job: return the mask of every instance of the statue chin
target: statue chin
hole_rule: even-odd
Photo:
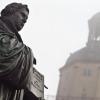
[[[17,30],[19,31],[24,27],[22,25],[18,25]]]

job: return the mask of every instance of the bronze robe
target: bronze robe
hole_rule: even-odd
[[[17,35],[16,37],[15,33],[11,32],[8,28],[3,22],[4,21],[0,20],[0,100],[23,100],[23,95],[24,97],[25,90],[29,90],[30,87],[31,77],[30,73],[32,73],[33,58],[34,59],[31,49],[24,44],[24,43],[19,41]]]

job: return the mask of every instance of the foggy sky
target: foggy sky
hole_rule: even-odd
[[[86,43],[88,38],[88,19],[89,19],[96,13],[100,11],[100,1],[98,0],[0,0],[0,10],[3,8],[8,4],[15,1],[16,2],[21,2],[27,4],[28,4],[30,11],[29,18],[25,26],[21,32],[18,33],[20,33],[25,44],[32,48],[32,49],[37,60],[37,65],[35,66],[45,77],[45,82],[46,86],[50,89],[46,90],[45,89],[45,94],[48,95],[56,95],[58,85],[59,77],[59,68],[61,68],[65,63],[70,54],[79,49],[85,46]]]

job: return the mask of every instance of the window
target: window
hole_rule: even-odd
[[[85,76],[91,76],[92,72],[91,73],[91,69],[87,68],[85,68],[83,74]]]

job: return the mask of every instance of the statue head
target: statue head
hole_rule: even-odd
[[[29,11],[28,7],[26,7],[28,6],[21,3],[10,3],[12,4],[8,4],[1,12],[1,17],[6,19],[9,20],[16,29],[18,31],[20,31],[23,27],[28,17]]]
[[[21,9],[25,9],[29,12],[28,6],[21,3],[10,3],[12,4],[8,4],[1,12],[1,16],[3,17],[8,16],[10,16],[15,13],[21,10]]]

